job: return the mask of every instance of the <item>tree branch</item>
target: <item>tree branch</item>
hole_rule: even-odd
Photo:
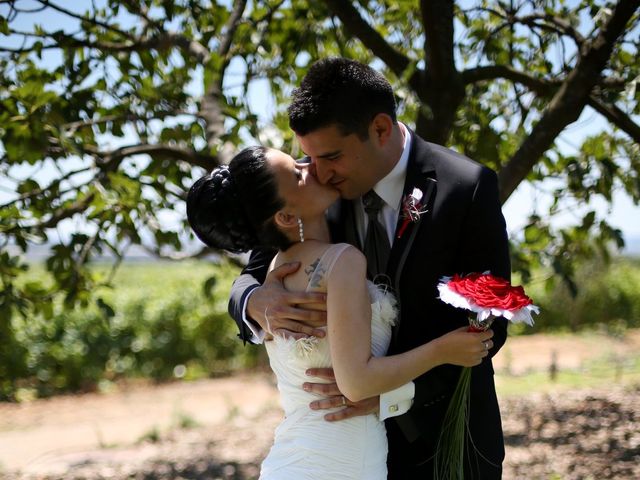
[[[588,105],[602,115],[608,120],[630,136],[636,143],[640,144],[640,126],[631,119],[632,118],[616,106],[611,104],[607,104],[595,95],[593,94],[589,96]]]
[[[225,132],[224,122],[225,116],[222,107],[225,102],[222,89],[224,74],[230,60],[229,54],[233,38],[246,7],[246,0],[235,0],[234,8],[225,27],[223,37],[220,42],[219,49],[217,53],[222,61],[218,71],[212,72],[214,75],[202,99],[200,114],[205,120],[205,137],[210,151],[218,150],[218,156],[225,163],[229,159],[234,148],[228,142],[224,145],[218,145]],[[210,67],[204,63],[205,68]]]
[[[76,48],[80,47],[94,49],[104,52],[122,53],[135,52],[146,49],[154,49],[163,50],[173,46],[173,40],[176,36],[169,33],[152,37],[145,40],[139,40],[128,42],[119,43],[109,42],[96,42],[77,38],[59,31],[37,36],[56,42],[51,44],[39,46],[32,45],[28,47],[14,48],[0,47],[0,51],[14,53],[25,53],[38,50],[53,49]]]
[[[391,69],[398,78],[402,78],[406,69],[411,65],[411,61],[404,55],[395,49],[368,23],[364,20],[355,7],[353,6],[351,1],[343,0],[325,0],[324,2],[329,8],[340,20],[348,32],[352,35],[356,37]]]
[[[185,53],[198,61],[200,64],[205,65],[209,62],[210,57],[210,53],[208,49],[198,41],[187,38],[176,32],[166,31],[161,23],[150,18],[148,14],[148,9],[144,4],[131,0],[123,0],[129,9],[139,15],[146,22],[145,33],[149,25],[154,26],[159,33],[154,37],[162,40],[160,43],[165,46],[169,45],[179,47]]]
[[[422,0],[420,4],[425,35],[424,47],[428,73],[434,84],[443,85],[451,81],[455,77],[459,75],[455,65],[454,50],[454,6],[452,0]]]
[[[616,41],[624,32],[627,24],[639,7],[639,0],[620,0],[608,21],[593,40],[584,45],[577,65],[553,97],[547,110],[515,154],[499,172],[499,178],[501,201],[506,201],[520,183],[524,179],[546,151],[552,146],[556,138],[565,127],[576,120],[587,103],[591,94],[614,49]]]
[[[130,10],[128,11],[134,12],[142,18],[144,22],[143,34],[147,32],[150,26],[153,26],[159,30],[163,30],[162,22],[153,20],[149,16],[149,11],[147,6],[142,2],[131,0],[122,0],[122,3]]]
[[[564,83],[560,80],[535,77],[528,73],[518,70],[506,65],[487,65],[468,69],[462,72],[462,80],[465,85],[471,84],[487,80],[494,80],[498,78],[503,78],[522,85],[539,95],[544,96],[552,95]],[[596,84],[608,90],[621,91],[626,87],[625,80],[618,78],[600,78]]]
[[[102,285],[106,286],[111,285],[117,271],[119,267],[122,263],[125,257],[126,252],[131,245],[131,242],[127,245],[122,248],[122,251],[119,251],[115,245],[111,245],[111,243],[106,240],[102,240],[105,244],[111,250],[115,256],[115,260],[105,281]]]
[[[99,225],[99,227],[95,233],[95,234],[88,238],[86,242],[84,243],[80,253],[77,258],[75,263],[76,269],[80,269],[87,261],[89,257],[91,250],[95,244],[99,237],[102,229],[102,225]]]
[[[225,67],[230,59],[228,57],[235,33],[239,25],[247,3],[247,0],[236,0],[234,3],[233,9],[226,25],[219,44],[218,54],[225,59]]]
[[[55,227],[59,222],[76,214],[85,211],[93,200],[96,194],[92,193],[81,200],[77,200],[67,207],[61,207],[55,210],[48,219],[31,227],[39,230],[43,230]]]
[[[83,47],[90,48],[106,52],[136,52],[147,49],[167,50],[175,45],[175,39],[177,35],[169,33],[164,33],[153,36],[146,39],[136,39],[129,42],[122,43],[104,42],[92,42],[75,38],[62,33],[56,32],[50,37],[58,41],[60,47]]]
[[[146,154],[156,158],[166,157],[187,162],[192,165],[201,167],[209,171],[220,164],[218,156],[207,155],[191,150],[172,145],[162,144],[137,144],[139,145],[124,146],[112,151],[105,152],[94,149],[88,151],[93,155],[103,160],[97,165],[102,169],[112,170],[114,165],[123,159],[130,156]]]
[[[494,80],[498,78],[506,79],[525,86],[530,90],[544,96],[550,95],[561,85],[561,81],[542,79],[518,70],[506,65],[492,65],[472,68],[462,72],[462,82],[467,85],[487,80]]]
[[[154,120],[163,120],[167,117],[172,117],[180,115],[186,115],[197,116],[195,113],[182,110],[174,110],[176,111],[164,112],[154,112],[152,117],[133,113],[122,115],[113,115],[105,116],[94,119],[81,120],[61,125],[61,130],[66,131],[67,135],[72,135],[80,128],[93,126],[109,122],[115,122],[119,121],[126,122],[132,122],[140,120],[147,122]]]
[[[24,53],[28,53],[33,52],[37,50],[42,50],[61,49],[60,45],[55,43],[48,45],[43,45],[39,47],[24,47],[16,48],[4,47],[0,47],[0,52],[17,54]]]
[[[59,12],[81,21],[87,21],[95,25],[123,36],[131,40],[135,40],[134,36],[128,33],[116,28],[112,25],[98,20],[94,17],[93,18],[89,18],[66,9],[55,4],[47,0],[36,0],[45,7],[48,7]]]
[[[454,0],[421,0],[420,4],[425,38],[424,44],[426,65],[426,73],[422,89],[417,91],[422,101],[430,107],[432,115],[428,116],[421,113],[418,119],[418,133],[424,135],[427,140],[446,145],[456,116],[456,112],[464,97],[465,89],[461,76],[455,65],[454,44]]]
[[[45,33],[41,33],[29,32],[17,30],[10,28],[9,30],[9,34],[12,35],[19,35],[25,37],[48,38],[46,39],[50,38],[51,34]]]
[[[120,53],[135,52],[147,49],[166,50],[172,47],[178,47],[188,55],[194,58],[203,65],[207,64],[210,58],[210,51],[197,41],[189,39],[175,32],[167,32],[163,31],[145,39],[128,36],[130,41],[120,43],[100,41],[91,41],[74,37],[61,31],[34,34],[22,32],[13,32],[25,36],[33,36],[53,41],[54,43],[37,47],[33,46],[17,48],[0,47],[0,52],[19,53],[28,53],[39,49],[76,48],[80,47],[93,49],[105,52]]]
[[[211,56],[210,51],[203,45],[195,40],[189,39],[181,35],[174,32],[166,32],[165,35],[167,39],[173,42],[176,46],[180,47],[182,51],[189,55],[206,68]]]
[[[461,10],[466,13],[480,11],[504,19],[507,25],[513,25],[517,23],[546,30],[570,37],[580,46],[585,42],[584,36],[577,31],[570,23],[562,18],[546,13],[537,13],[521,16],[516,15],[516,10],[501,11],[493,8],[485,7],[475,7]],[[498,31],[504,27],[498,27]],[[545,22],[540,25],[539,21]]]
[[[46,6],[36,7],[31,9],[25,8],[20,8],[15,5],[15,0],[1,0],[0,4],[5,3],[10,3],[10,13],[37,13],[42,11],[46,9]],[[14,16],[10,19],[13,20]]]
[[[164,260],[179,261],[204,258],[211,255],[217,255],[225,258],[232,264],[237,267],[242,268],[246,267],[246,263],[241,261],[240,258],[234,255],[229,255],[225,250],[212,249],[208,247],[204,247],[194,253],[183,253],[179,252],[165,253],[161,253],[160,249],[156,247],[152,247],[145,245],[140,246],[148,253]]]
[[[60,185],[63,181],[68,179],[78,174],[86,172],[93,169],[95,167],[86,167],[78,170],[73,170],[62,176],[53,180],[50,184],[45,187],[29,191],[24,193],[17,198],[2,205],[0,205],[0,209],[5,208],[14,204],[33,198],[42,194],[46,191],[48,191]],[[69,192],[61,192],[60,196],[61,195]],[[77,187],[73,189],[77,189]]]
[[[178,252],[162,253],[160,248],[156,246],[153,247],[141,244],[141,247],[148,253],[154,256],[165,260],[180,261],[191,259],[200,259],[213,254],[219,254],[224,257],[225,253],[222,251],[213,250],[207,247],[203,247],[195,253]]]
[[[584,44],[585,38],[567,21],[558,17],[548,14],[533,14],[520,17],[508,15],[505,19],[510,23],[520,23],[531,27],[535,27],[572,38],[579,48]],[[539,21],[543,21],[545,23],[539,23]]]

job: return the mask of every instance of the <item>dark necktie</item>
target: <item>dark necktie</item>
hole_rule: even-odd
[[[362,197],[365,212],[368,217],[368,224],[364,244],[364,253],[367,259],[367,268],[370,279],[374,279],[378,274],[385,274],[390,251],[390,246],[386,229],[379,219],[379,213],[385,203],[372,189]]]

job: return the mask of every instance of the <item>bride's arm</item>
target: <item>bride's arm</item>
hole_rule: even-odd
[[[354,402],[383,393],[401,386],[436,366],[446,363],[464,366],[478,365],[487,352],[482,342],[491,338],[492,332],[472,333],[466,332],[466,328],[456,330],[407,352],[387,357],[373,357],[371,353],[371,308],[366,282],[366,259],[356,248],[347,248],[330,272],[327,284],[327,314],[328,336],[336,382],[343,395]]]

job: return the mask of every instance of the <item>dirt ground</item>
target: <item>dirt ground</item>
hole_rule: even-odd
[[[281,417],[276,391],[271,373],[263,372],[225,378],[154,386],[134,386],[111,393],[66,396],[17,404],[0,404],[0,478],[8,480],[180,479],[257,479],[260,462],[268,450],[274,429]],[[505,479],[640,479],[640,385],[613,383],[595,388],[501,397],[506,446]],[[613,356],[621,358],[640,349],[640,334],[638,330],[622,341],[599,335],[575,337],[537,335],[511,338],[495,360],[497,377],[547,369],[552,357],[560,369],[575,369],[594,359]]]

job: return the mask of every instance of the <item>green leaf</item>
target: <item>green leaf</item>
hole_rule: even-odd
[[[213,292],[217,284],[217,278],[214,276],[210,276],[212,277],[207,278],[204,283],[203,286],[203,293],[207,299],[213,299]]]
[[[0,17],[0,33],[8,36],[10,33],[9,24],[6,18],[1,16]]]
[[[100,297],[96,299],[96,304],[105,317],[109,318],[113,318],[115,316],[115,312],[113,308],[109,304],[105,302],[103,298]]]

